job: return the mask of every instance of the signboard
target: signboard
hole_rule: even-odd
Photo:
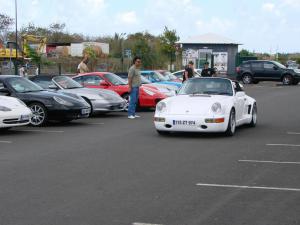
[[[125,49],[124,52],[125,57],[130,58],[132,57],[132,53],[131,49]]]
[[[214,57],[214,67],[218,69],[216,70],[221,73],[227,73],[228,69],[228,53],[226,52],[215,52],[213,53]]]

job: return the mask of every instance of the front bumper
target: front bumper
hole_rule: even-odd
[[[30,119],[32,115],[31,113],[26,113],[24,114],[18,114],[2,117],[0,117],[0,128],[4,128],[11,127],[21,126],[28,125],[30,123]]]
[[[104,103],[101,101],[92,101],[93,113],[102,112],[113,112],[124,111],[125,107],[126,107],[126,103],[125,101],[119,102],[112,102]]]
[[[230,117],[222,115],[213,117],[190,116],[182,115],[166,115],[164,116],[157,116],[156,115],[155,120],[161,119],[161,122],[155,121],[154,120],[155,127],[157,130],[162,131],[166,131],[191,132],[225,132],[228,126],[228,119]],[[209,119],[216,119],[218,118],[224,118],[224,122],[220,123],[208,123],[204,120]],[[163,117],[164,119],[166,121],[163,121]]]
[[[89,117],[89,116],[91,112],[91,108],[89,107],[84,107],[86,108],[70,109],[69,110],[65,109],[49,110],[48,113],[49,119],[52,120],[72,119],[78,119],[85,118]]]

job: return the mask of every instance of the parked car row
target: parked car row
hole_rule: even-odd
[[[67,95],[56,92],[48,91],[42,88],[36,84],[27,79],[18,76],[6,75],[0,75],[0,94],[16,98],[23,102],[30,109],[32,114],[30,121],[31,125],[36,126],[40,126],[44,124],[49,120],[64,121],[62,122],[70,121],[75,119],[84,118],[88,117],[91,111],[91,107],[83,98],[76,94],[72,94],[70,93]],[[20,115],[13,118],[18,123],[24,121],[24,116],[28,115],[28,110],[24,110]],[[0,106],[8,107],[1,112],[1,117],[5,117],[6,113],[2,112],[12,112],[14,108],[5,105],[2,101]],[[5,119],[2,119],[2,122],[5,122]]]
[[[53,75],[49,76],[43,75],[31,77],[30,80],[19,76],[5,75],[0,76],[0,94],[2,98],[0,102],[0,128],[7,128],[20,125],[26,125],[29,123],[33,126],[41,126],[50,121],[58,121],[67,122],[76,119],[85,118],[93,114],[100,113],[104,113],[127,110],[129,98],[129,87],[126,80],[114,74],[106,72],[95,72],[91,73],[81,74],[73,77]],[[147,107],[151,108],[155,107],[158,102],[168,97],[175,95],[179,85],[153,84],[146,78],[142,77],[143,84],[140,89],[139,103],[139,107]],[[9,104],[14,104],[15,107],[24,108],[17,114],[15,113],[16,109]]]

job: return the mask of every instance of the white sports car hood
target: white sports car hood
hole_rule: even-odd
[[[229,96],[211,95],[210,95],[180,95],[171,98],[170,97],[166,103],[167,107],[167,113],[171,115],[204,115],[202,116],[207,115],[211,112],[211,108],[213,104],[217,102],[221,103],[222,107],[227,104],[224,102],[231,101],[229,100],[233,97]]]
[[[0,96],[0,106],[2,106],[12,109],[16,109],[20,108],[20,106],[25,108],[25,106],[18,101],[20,100],[16,100],[18,99],[12,97]]]

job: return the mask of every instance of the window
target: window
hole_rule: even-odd
[[[249,63],[245,63],[241,65],[243,66],[241,67],[246,68],[250,68],[250,64]]]
[[[269,70],[274,70],[274,64],[266,62],[266,63],[263,64],[264,69]]]
[[[100,77],[95,75],[91,75],[89,76],[85,76],[83,77],[83,81],[84,85],[95,85],[99,86],[101,82],[102,81],[104,80]]]
[[[253,64],[252,62],[252,68],[255,69],[262,69],[262,63],[258,62],[254,62]]]
[[[55,85],[54,84],[51,80],[34,80],[34,84],[35,83],[41,87],[45,89],[49,89],[50,84],[51,85]]]
[[[74,80],[82,85],[83,85],[83,81],[82,77],[75,77],[77,78],[73,78]]]

